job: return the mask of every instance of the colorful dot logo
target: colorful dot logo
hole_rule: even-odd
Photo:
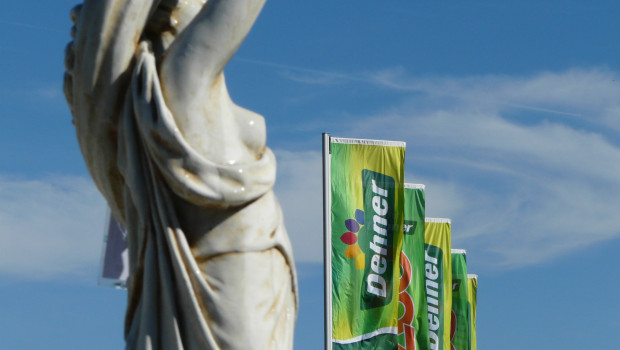
[[[354,219],[349,219],[345,220],[345,225],[348,231],[341,235],[340,239],[344,243],[348,245],[347,249],[345,251],[345,257],[355,260],[355,265],[356,269],[361,270],[365,267],[365,254],[361,252],[361,250],[358,244],[358,234],[361,228],[364,224],[364,211],[357,209],[354,215]]]

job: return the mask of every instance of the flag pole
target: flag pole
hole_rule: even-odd
[[[322,140],[323,182],[323,239],[324,247],[323,251],[324,269],[324,332],[325,350],[332,350],[332,293],[331,289],[332,285],[331,256],[331,205],[330,152],[330,137],[328,133],[322,133]]]

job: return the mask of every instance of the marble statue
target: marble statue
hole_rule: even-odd
[[[234,104],[227,91],[223,70],[246,36],[262,8],[265,0],[87,0],[71,11],[73,41],[66,48],[64,90],[71,110],[79,144],[89,172],[110,206],[113,214],[128,230],[130,272],[125,327],[126,349],[291,349],[297,308],[297,286],[291,246],[284,226],[280,207],[272,190],[276,173],[275,156],[266,145],[265,123],[261,116]]]

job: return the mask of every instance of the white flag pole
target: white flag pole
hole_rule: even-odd
[[[332,279],[331,260],[331,177],[331,167],[330,137],[328,133],[323,133],[323,211],[323,232],[324,248],[323,252],[324,264],[324,326],[325,350],[332,350]]]

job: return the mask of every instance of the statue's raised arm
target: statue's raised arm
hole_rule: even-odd
[[[210,159],[221,163],[242,162],[255,159],[263,150],[257,149],[264,140],[256,140],[256,135],[248,135],[248,129],[264,128],[262,118],[233,104],[228,94],[222,71],[246,36],[264,4],[265,0],[210,0],[179,34],[167,50],[161,63],[161,78],[165,100],[173,114],[178,126],[185,135],[195,135],[201,140],[192,145],[197,151],[208,155]],[[208,139],[201,136],[208,132],[214,138]],[[225,135],[229,139],[225,143],[218,135]],[[197,112],[203,114],[205,118],[196,118]],[[232,141],[231,137],[239,142]]]
[[[72,11],[74,41],[66,50],[65,92],[73,115],[80,146],[90,173],[118,220],[127,226],[130,261],[125,335],[128,349],[291,349],[297,305],[295,272],[290,244],[284,227],[280,208],[272,190],[275,179],[275,157],[265,144],[265,123],[260,115],[235,105],[229,96],[222,71],[246,36],[264,4],[264,0],[87,0]]]
[[[265,0],[210,0],[180,33],[168,49],[161,65],[161,76],[170,92],[166,96],[174,96],[178,102],[190,102],[187,96],[195,95],[195,91],[205,91],[211,88],[248,33],[263,7]]]

